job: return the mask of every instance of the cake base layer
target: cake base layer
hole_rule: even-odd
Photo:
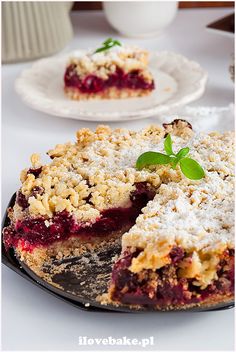
[[[81,256],[86,258],[87,254],[95,257],[102,251],[108,251],[115,246],[120,249],[120,239],[123,233],[127,231],[129,227],[126,225],[120,231],[115,231],[104,237],[99,236],[94,236],[86,240],[85,238],[71,237],[68,240],[55,242],[49,246],[41,246],[37,247],[32,251],[26,251],[21,249],[21,247],[17,247],[15,250],[16,255],[19,260],[24,263],[36,274],[51,284],[56,284],[53,280],[54,275],[65,269],[65,264],[74,258],[77,258]],[[106,258],[110,261],[112,258]],[[48,269],[48,268],[50,268],[50,275]]]
[[[93,93],[84,93],[79,90],[79,89],[71,87],[65,87],[64,90],[65,93],[68,97],[69,98],[73,100],[91,100],[98,99],[96,100],[109,99],[124,99],[129,98],[142,97],[150,95],[152,92],[152,90],[142,89],[133,89],[125,88],[121,89],[114,87],[107,88],[99,92]]]
[[[181,305],[173,305],[163,306],[156,304],[137,304],[123,303],[115,301],[111,298],[110,294],[105,293],[98,296],[96,300],[104,306],[109,306],[109,308],[112,306],[130,310],[133,311],[163,311],[161,312],[170,311],[203,311],[212,310],[230,305],[233,306],[235,297],[234,294],[228,295],[215,295],[206,299],[203,302],[185,304]]]

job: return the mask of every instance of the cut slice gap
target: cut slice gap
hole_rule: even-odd
[[[68,269],[69,263],[78,261],[81,264],[88,253],[90,259],[95,266],[95,260],[100,257],[100,250],[109,254],[114,246],[120,249],[121,236],[133,226],[143,207],[154,197],[155,193],[151,187],[145,183],[136,183],[136,190],[132,192],[130,196],[131,206],[127,208],[107,209],[103,214],[96,222],[81,229],[79,226],[78,232],[63,232],[61,236],[57,224],[66,224],[72,220],[65,215],[58,215],[59,222],[54,221],[53,226],[58,231],[54,232],[56,236],[52,242],[47,242],[47,238],[52,239],[52,232],[45,228],[45,237],[42,237],[42,224],[44,224],[44,219],[31,220],[26,220],[27,226],[23,223],[20,228],[26,231],[26,227],[30,234],[24,233],[24,240],[20,239],[18,242],[18,236],[11,238],[12,235],[9,229],[5,232],[5,242],[10,243],[17,243],[16,252],[21,261],[23,261],[38,275],[54,285],[58,285],[60,280],[60,275],[54,276]],[[111,258],[106,258],[109,262],[110,274],[111,272]],[[94,272],[98,273],[97,269],[92,265]],[[101,273],[103,272],[102,265],[100,265]],[[36,235],[39,226],[39,236]],[[72,223],[72,228],[76,227]],[[120,255],[120,251],[115,253]],[[19,234],[22,236],[22,230]],[[40,241],[36,241],[39,237]]]

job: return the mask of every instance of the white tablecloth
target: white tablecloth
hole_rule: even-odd
[[[86,346],[82,348],[78,345],[79,336],[96,337],[114,337],[141,338],[154,337],[154,346],[146,347],[146,350],[207,351],[233,349],[233,310],[201,313],[185,313],[143,314],[139,315],[107,313],[92,313],[81,311],[60,301],[29,283],[4,266],[2,272],[2,319],[3,331],[2,346],[3,350],[95,350],[136,350],[138,347]],[[19,172],[29,165],[29,156],[34,152],[44,153],[57,143],[73,139],[77,129],[86,126],[94,129],[95,123],[66,120],[36,112],[24,105],[14,91],[14,80],[24,68],[28,67],[31,63],[3,65],[2,75],[3,93],[2,97],[3,135],[3,194],[2,211],[4,211],[10,197],[19,186]],[[203,97],[191,106],[227,106],[234,100],[234,87],[228,72],[230,56],[233,52],[233,39],[207,32],[205,25],[233,11],[228,9],[200,9],[198,10],[180,10],[175,21],[160,37],[142,40],[126,39],[126,42],[134,43],[152,50],[169,50],[178,52],[198,62],[210,73],[206,91]],[[81,12],[72,14],[75,36],[64,52],[79,48],[93,47],[108,37],[119,37],[110,27],[106,21],[102,12]],[[122,123],[122,127],[139,128],[154,122],[153,118],[140,121]],[[121,127],[121,123],[111,123],[112,127]],[[229,125],[233,125],[231,118]]]

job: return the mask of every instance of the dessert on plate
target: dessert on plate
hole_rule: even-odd
[[[98,126],[95,132],[88,129],[82,129],[77,132],[77,139],[75,143],[60,144],[48,152],[51,162],[42,166],[38,153],[31,156],[31,167],[22,171],[21,176],[22,185],[17,194],[15,205],[8,213],[12,223],[3,230],[5,247],[13,247],[18,257],[40,276],[44,277],[43,264],[52,258],[74,256],[89,247],[109,246],[110,241],[121,240],[122,250],[113,267],[110,283],[107,294],[99,298],[103,304],[129,305],[135,307],[149,306],[155,309],[186,309],[194,306],[211,305],[232,300],[234,295],[234,164],[233,145],[234,137],[232,132],[194,133],[190,124],[182,120],[176,120],[169,124],[150,126],[138,132],[122,129],[111,130],[108,126]]]
[[[67,65],[64,77],[64,90],[66,95],[70,98],[76,100],[99,99],[112,99],[138,97],[149,95],[154,90],[154,80],[148,68],[148,52],[137,47],[122,45],[119,41],[108,38],[100,48],[85,53],[76,57],[72,57]]]

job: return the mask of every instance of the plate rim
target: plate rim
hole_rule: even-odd
[[[92,112],[87,109],[79,111],[75,113],[61,108],[58,111],[57,107],[45,103],[46,98],[40,99],[32,99],[32,94],[27,92],[27,86],[30,87],[30,79],[29,79],[40,66],[53,64],[53,62],[65,60],[74,55],[73,53],[85,52],[85,50],[75,50],[68,53],[38,60],[29,67],[22,71],[15,81],[15,90],[25,104],[35,110],[51,115],[66,118],[71,118],[86,121],[106,121],[106,122],[135,120],[145,118],[155,115],[162,114],[185,105],[201,97],[205,90],[208,77],[207,71],[197,62],[186,57],[186,56],[170,51],[150,51],[151,60],[162,60],[162,64],[168,60],[171,62],[177,62],[179,66],[185,65],[188,69],[189,72],[198,72],[199,77],[194,84],[193,90],[188,94],[186,93],[176,101],[171,102],[171,100],[176,94],[176,93],[166,101],[157,105],[146,108],[142,108],[138,111],[127,112],[129,111],[97,112]],[[167,73],[166,71],[160,68],[161,72]],[[45,105],[40,103],[44,100]],[[176,80],[170,73],[169,75]],[[182,68],[179,72],[183,72]]]

